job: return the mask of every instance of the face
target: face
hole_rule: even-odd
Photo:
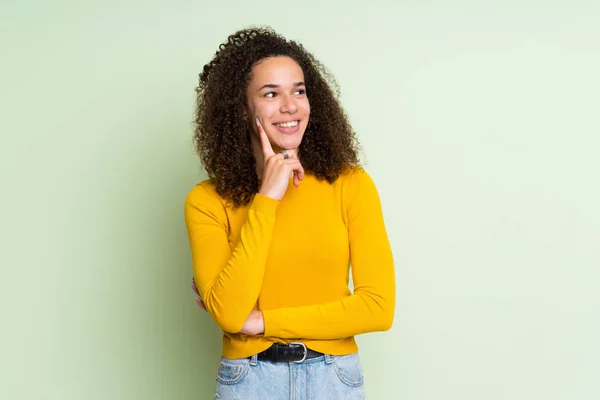
[[[300,66],[291,57],[280,56],[264,59],[252,67],[251,78],[247,90],[247,101],[248,107],[246,111],[252,127],[253,141],[259,140],[258,132],[255,121],[258,116],[275,152],[282,149],[296,149],[300,144],[308,123],[310,111],[309,101],[306,95],[306,88],[304,82],[304,75]]]

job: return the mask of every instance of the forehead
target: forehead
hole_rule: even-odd
[[[253,66],[250,86],[257,85],[261,86],[268,83],[281,85],[290,84],[304,81],[304,76],[303,71],[296,61],[289,57],[285,56],[278,56],[264,59]]]

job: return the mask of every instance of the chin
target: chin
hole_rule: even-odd
[[[282,149],[294,149],[299,147],[302,140],[302,136],[298,136],[300,137],[293,137],[277,138],[280,139],[275,141],[275,144]]]

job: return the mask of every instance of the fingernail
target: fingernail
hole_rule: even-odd
[[[259,124],[260,124],[260,122],[257,116],[256,119],[256,123]]]

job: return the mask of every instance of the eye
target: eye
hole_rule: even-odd
[[[300,89],[295,92],[293,93],[300,95],[304,95],[306,92],[306,90],[304,89]]]
[[[272,98],[276,96],[278,94],[275,92],[269,92],[264,95],[264,96],[268,98]]]

